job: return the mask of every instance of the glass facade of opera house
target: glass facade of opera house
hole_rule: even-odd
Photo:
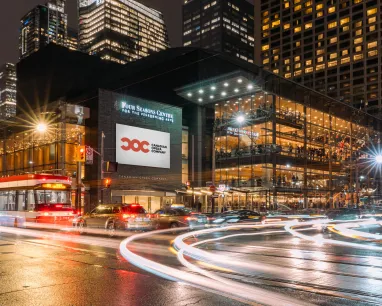
[[[374,174],[375,157],[369,149],[379,142],[380,135],[373,126],[374,118],[368,115],[320,94],[279,78],[273,80],[269,90],[265,91],[264,80],[255,80],[249,75],[239,72],[189,85],[181,89],[179,94],[186,98],[213,110],[213,172],[212,182],[217,188],[219,195],[217,209],[224,205],[232,209],[245,208],[259,209],[264,208],[273,209],[285,206],[296,209],[309,208],[342,207],[359,203],[371,203],[379,191],[379,183]]]

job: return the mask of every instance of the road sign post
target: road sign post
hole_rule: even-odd
[[[209,189],[210,189],[210,192],[212,192],[211,201],[211,213],[214,214],[215,212],[215,199],[214,194],[216,190],[216,187],[213,185],[211,185]]]

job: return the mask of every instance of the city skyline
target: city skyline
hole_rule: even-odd
[[[17,0],[11,4],[3,2],[0,3],[0,27],[10,29],[2,34],[1,37],[2,41],[5,41],[4,47],[0,49],[0,63],[10,62],[14,63],[18,62],[19,53],[18,49],[19,31],[20,19],[35,6],[39,4],[43,4],[47,1],[37,0]],[[164,15],[165,21],[168,29],[171,47],[177,47],[182,45],[182,15],[181,11],[184,0],[175,0],[170,3],[164,0],[140,0],[141,3],[161,11]],[[66,12],[68,15],[68,25],[73,28],[77,28],[77,23],[76,0],[68,0],[66,3]]]

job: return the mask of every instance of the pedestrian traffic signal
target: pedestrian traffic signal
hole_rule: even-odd
[[[106,178],[105,181],[105,188],[110,188],[111,186],[111,179],[110,178]]]
[[[79,146],[78,151],[78,161],[81,162],[86,162],[86,147],[84,146]]]

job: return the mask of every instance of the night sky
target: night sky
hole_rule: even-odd
[[[18,62],[18,36],[19,24],[21,17],[25,14],[32,8],[38,4],[42,4],[47,2],[47,0],[0,0],[0,66],[5,62]],[[181,25],[182,19],[182,15],[181,11],[184,0],[140,0],[140,2],[163,12],[169,33],[171,46],[175,47],[181,45],[182,29]],[[76,6],[77,0],[67,0],[66,11],[69,21],[69,26],[76,28],[77,26],[77,19]]]

